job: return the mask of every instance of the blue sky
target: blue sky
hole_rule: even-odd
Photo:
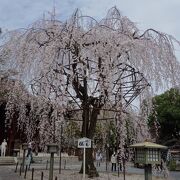
[[[111,7],[116,6],[122,13],[122,15],[129,17],[132,21],[137,23],[138,27],[143,30],[149,28],[154,28],[160,31],[170,34],[174,36],[180,41],[180,25],[179,21],[180,15],[180,0],[0,0],[0,26],[4,32],[6,29],[10,30],[20,28],[25,28],[32,23],[40,18],[42,18],[44,13],[52,12],[53,6],[57,7],[56,8],[56,12],[59,19],[62,20],[66,19],[74,12],[76,8],[80,9],[84,15],[89,15],[99,19],[103,18]],[[176,50],[180,51],[180,48]]]

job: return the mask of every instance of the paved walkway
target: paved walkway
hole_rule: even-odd
[[[0,180],[23,180],[23,178],[18,175],[20,174],[15,173],[13,169],[11,168],[13,167],[5,166],[0,166]]]

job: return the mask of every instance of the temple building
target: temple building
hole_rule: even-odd
[[[7,122],[6,117],[7,113],[6,112],[6,106],[8,99],[8,93],[9,91],[13,86],[15,82],[14,80],[5,78],[1,78],[0,81],[0,121],[0,144],[2,143],[4,139],[7,141],[7,150],[6,154],[9,155],[13,155],[15,150],[16,149],[20,149],[20,144],[25,140],[24,137],[25,137],[23,133],[23,132],[20,131],[17,126],[18,112],[14,110],[14,114],[11,120],[11,122]]]

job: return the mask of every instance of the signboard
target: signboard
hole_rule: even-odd
[[[91,148],[91,139],[84,137],[80,139],[78,139],[78,148]]]
[[[86,160],[86,154],[85,156],[86,152],[86,148],[91,148],[91,139],[84,137],[80,139],[78,139],[78,148],[83,148],[84,153],[83,154],[83,179],[85,179],[85,166],[86,162],[85,164]]]

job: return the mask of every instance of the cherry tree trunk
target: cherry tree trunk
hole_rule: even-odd
[[[91,113],[89,112],[89,108],[86,107],[87,106],[83,106],[85,107],[83,111],[83,119],[82,132],[82,136],[85,137],[86,137],[92,140],[95,132],[97,120],[97,117],[99,113],[99,109],[98,109],[94,107]],[[90,177],[95,177],[99,176],[99,175],[94,164],[93,149],[93,145],[92,143],[92,147],[86,149],[86,160],[85,171],[89,176]],[[83,173],[83,162],[82,160],[82,164],[81,168],[80,173]]]

